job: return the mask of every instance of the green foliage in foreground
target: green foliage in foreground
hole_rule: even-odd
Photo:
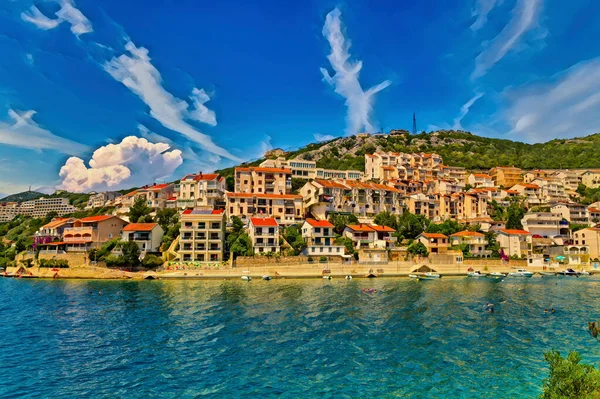
[[[600,399],[600,371],[592,366],[580,363],[582,359],[578,352],[570,352],[566,358],[561,357],[558,351],[553,350],[544,354],[545,359],[549,363],[550,371],[548,378],[544,380],[543,387],[543,392],[539,398],[542,399]]]
[[[408,253],[414,256],[418,255],[426,257],[430,254],[429,253],[426,247],[422,242],[418,241],[415,241],[409,245],[407,249]]]
[[[69,267],[68,262],[67,260],[59,259],[40,259],[39,262],[39,267],[42,268],[67,268]]]

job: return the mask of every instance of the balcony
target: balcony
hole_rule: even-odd
[[[273,243],[275,242],[269,243],[261,242],[257,242],[253,245],[256,247],[274,247],[279,246],[278,243]]]

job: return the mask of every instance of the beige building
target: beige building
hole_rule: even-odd
[[[531,250],[532,234],[528,231],[517,229],[503,229],[498,232],[497,241],[504,253],[509,256],[526,257],[531,254]]]
[[[252,217],[272,217],[282,224],[295,224],[301,222],[304,217],[304,209],[302,195],[285,194],[281,195],[277,194],[264,194],[230,193],[226,193],[226,208],[228,217],[235,216],[245,219]]]
[[[510,190],[518,193],[518,196],[525,197],[526,201],[529,206],[533,206],[540,205],[545,203],[543,198],[541,189],[539,185],[528,183],[521,183],[513,186]]]
[[[16,202],[4,202],[0,204],[0,222],[7,222],[13,220],[15,216],[19,215],[19,204]]]
[[[484,234],[478,232],[470,231],[466,230],[452,234],[449,238],[452,246],[467,245],[470,253],[475,256],[486,257],[491,256],[491,251],[485,249],[488,242],[485,238]]]
[[[558,203],[551,206],[551,212],[559,214],[566,220],[572,223],[577,224],[583,224],[590,225],[590,220],[586,205],[574,203]]]
[[[266,217],[265,218],[259,217],[254,217],[249,220],[248,232],[255,254],[272,253],[280,253],[279,234],[279,224],[274,218]]]
[[[116,216],[108,215],[103,215],[99,216],[93,216],[75,220],[72,226],[64,228],[63,233],[63,242],[55,245],[64,245],[64,249],[68,252],[86,251],[91,248],[97,248],[106,242],[116,238],[121,237],[121,231],[128,223],[124,220]]]
[[[163,184],[154,184],[150,186],[145,186],[129,193],[119,198],[115,199],[115,202],[119,202],[119,207],[116,214],[124,216],[128,214],[131,207],[134,203],[136,199],[140,197],[144,199],[148,207],[153,208],[154,210],[166,208],[168,202],[174,195],[174,184],[170,183]]]
[[[427,248],[430,254],[443,254],[447,252],[450,245],[449,239],[446,235],[438,233],[421,233],[417,238],[418,241],[424,244]]]
[[[122,195],[118,192],[110,192],[106,191],[108,192],[103,192],[90,195],[90,197],[85,208],[85,209],[89,209],[100,208],[110,205],[112,201],[114,201],[118,197]]]
[[[364,180],[364,172],[356,170],[337,170],[318,168],[316,166],[316,162],[302,159],[295,159],[287,160],[283,157],[279,157],[276,159],[270,159],[263,161],[260,165],[261,167],[278,168],[286,168],[291,170],[292,176],[294,178],[311,179],[343,179]]]
[[[476,188],[494,187],[494,183],[490,175],[481,173],[473,173],[468,176],[467,181],[468,184],[473,187]]]
[[[418,153],[412,153],[377,152],[373,154],[365,154],[365,179],[384,180],[387,178],[404,179],[425,180],[433,177],[434,170],[438,171],[443,163],[442,157],[437,154]]]
[[[528,171],[523,174],[523,181],[521,182],[528,183],[532,183],[533,180],[540,178],[550,178],[553,174],[553,172],[546,170],[536,169],[538,170],[532,170]]]
[[[260,194],[284,194],[291,193],[292,188],[291,183],[292,173],[290,169],[286,168],[245,167],[237,167],[235,170],[235,193]]]
[[[589,249],[589,255],[590,259],[595,260],[600,259],[600,228],[586,228],[573,233],[573,244],[576,246],[587,246]]]
[[[577,189],[579,184],[582,183],[582,176],[583,170],[560,170],[558,171],[554,171],[550,177],[557,179],[558,181],[562,183],[564,187],[568,190],[573,190],[573,191]]]
[[[600,170],[589,170],[581,174],[581,183],[590,188],[600,188]]]
[[[521,221],[524,230],[528,231],[534,235],[539,235],[544,238],[552,238],[561,235],[569,236],[569,225],[568,221],[563,221],[563,217],[560,213],[542,212],[531,212],[526,214],[525,214]]]
[[[193,209],[187,209],[182,213],[181,218],[179,253],[180,260],[186,262],[215,263],[224,261],[225,233],[225,214],[223,210]]]
[[[72,213],[78,210],[77,208],[70,204],[69,198],[46,198],[42,197],[34,200],[23,202],[19,205],[16,211],[20,214],[37,218],[42,218],[51,212],[56,212],[58,216],[62,216],[66,214]]]
[[[544,203],[562,202],[568,200],[569,196],[566,191],[563,185],[552,178],[538,178],[533,180],[531,184],[536,185],[540,188],[540,200]]]
[[[140,250],[142,259],[147,252],[160,252],[160,249],[164,232],[158,223],[130,223],[122,229],[122,241],[131,242],[135,242],[138,246]]]
[[[177,207],[182,209],[201,208],[212,210],[221,208],[225,206],[226,179],[218,174],[205,174],[200,172],[197,174],[189,174],[182,178],[177,188]]]
[[[519,168],[515,167],[495,167],[489,170],[489,174],[493,181],[495,186],[510,187],[523,181],[522,175],[523,171]]]

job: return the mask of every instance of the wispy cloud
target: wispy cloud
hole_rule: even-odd
[[[60,137],[41,127],[31,118],[37,113],[33,110],[20,113],[11,109],[8,114],[13,123],[0,122],[0,143],[7,145],[28,149],[39,150],[54,150],[63,153],[72,155],[84,152],[88,149],[85,145]]]
[[[504,94],[508,98],[510,103],[507,109],[503,114],[512,129],[507,136],[523,141],[538,142],[556,138],[563,138],[591,134],[599,131],[600,121],[600,56],[577,64],[558,74],[547,82],[540,84],[531,84],[520,88],[507,90]]]
[[[456,130],[458,130],[462,129],[462,127],[461,123],[463,119],[468,113],[472,105],[480,98],[485,94],[482,92],[478,93],[477,93],[470,99],[464,104],[461,107],[459,115],[454,119],[453,127],[452,128]]]
[[[488,14],[492,11],[496,4],[502,2],[495,0],[476,0],[475,6],[472,12],[472,16],[477,18],[471,26],[470,25],[471,30],[476,31],[480,29],[484,26],[487,21]]]
[[[512,12],[512,16],[509,22],[497,36],[491,40],[483,51],[476,57],[474,70],[471,75],[471,79],[474,80],[483,76],[512,49],[517,45],[524,34],[536,26],[538,22],[538,18],[542,4],[542,0],[518,0],[516,5]]]
[[[327,15],[322,33],[329,43],[331,50],[328,59],[335,73],[332,77],[326,68],[320,68],[325,81],[332,86],[339,95],[346,99],[347,113],[347,124],[346,133],[351,134],[367,131],[373,132],[378,130],[376,122],[372,120],[373,103],[375,94],[389,86],[391,82],[387,80],[364,91],[359,81],[359,76],[362,65],[362,61],[351,61],[349,51],[351,44],[342,33],[341,12],[336,8]]]
[[[103,146],[94,151],[93,155],[87,167],[83,159],[71,156],[61,168],[59,175],[62,180],[59,188],[74,192],[85,192],[93,190],[103,190],[125,186],[148,184],[160,178],[170,176],[183,162],[181,150],[170,150],[170,146],[165,143],[152,143],[144,138],[130,136],[123,139],[120,143]]]
[[[168,92],[162,85],[161,75],[151,62],[148,54],[148,50],[142,47],[137,48],[133,42],[128,41],[125,47],[126,53],[107,62],[103,65],[105,70],[116,80],[122,83],[141,99],[150,109],[150,115],[167,128],[183,135],[197,143],[204,149],[217,155],[236,161],[241,160],[225,149],[216,145],[208,135],[202,133],[188,123],[185,119],[198,121],[212,125],[216,125],[216,118],[214,113],[203,104],[210,99],[203,90],[194,89],[190,97],[191,105]]]
[[[61,0],[56,2],[60,5],[60,9],[54,15],[58,18],[52,19],[47,17],[34,5],[21,14],[21,18],[25,21],[36,25],[38,28],[46,30],[54,29],[62,23],[66,22],[70,24],[72,33],[78,36],[93,31],[92,24],[79,9],[77,9],[73,0]]]
[[[336,137],[332,135],[315,133],[314,135],[313,133],[314,139],[318,142],[323,142],[332,140],[336,138]]]

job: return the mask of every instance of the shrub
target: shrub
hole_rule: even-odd
[[[120,267],[125,265],[125,261],[123,257],[114,255],[110,254],[112,255],[109,255],[104,258],[105,262],[108,267]]]
[[[162,265],[163,263],[163,259],[155,255],[151,254],[147,254],[143,259],[142,261],[142,265],[146,268],[156,268]]]
[[[61,259],[40,259],[39,262],[39,267],[42,268],[67,268],[69,267],[68,262],[67,260]]]
[[[539,399],[568,398],[575,398],[590,399],[600,397],[600,371],[591,365],[581,364],[581,356],[576,352],[570,352],[566,358],[561,357],[558,351],[553,350],[544,354],[545,359],[549,364],[550,370],[550,374],[548,378],[544,380],[543,387],[543,392]]]
[[[328,260],[326,256],[321,256],[319,259],[320,262],[327,262],[327,260]]]

